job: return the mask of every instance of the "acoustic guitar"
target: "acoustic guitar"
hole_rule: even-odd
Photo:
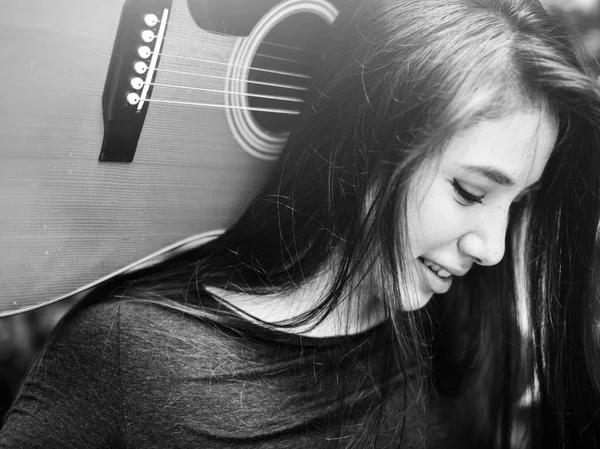
[[[185,238],[230,225],[250,202],[275,160],[309,92],[324,33],[335,18],[343,0],[24,0],[4,3],[0,6],[0,295],[0,317],[24,311],[63,299],[145,256]],[[200,242],[192,237],[184,243]]]

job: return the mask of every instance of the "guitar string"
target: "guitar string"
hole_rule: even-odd
[[[213,75],[202,73],[198,73],[174,70],[161,68],[160,67],[155,69],[155,72],[165,72],[172,73],[195,76],[206,77],[216,79],[248,83],[288,89],[297,90],[308,91],[308,87],[302,86],[285,84],[279,83],[265,82],[250,80],[245,80]]]
[[[270,55],[260,53],[256,53],[255,56],[263,57],[266,58],[279,60],[298,64],[306,64],[306,61],[299,61],[297,60]]]
[[[147,102],[151,102],[170,104],[186,105],[190,106],[194,106],[211,107],[229,109],[245,110],[259,112],[263,112],[280,114],[291,115],[299,115],[301,111],[295,110],[268,108],[239,106],[211,103],[190,102],[169,100],[163,100],[151,98],[147,98],[143,101]]]
[[[270,42],[270,41],[263,40],[261,43],[284,48],[291,50],[293,50],[306,53],[312,53],[312,51],[308,49],[297,47],[292,46],[279,43]],[[226,37],[230,37],[231,36],[226,33],[213,32],[215,34]],[[163,39],[163,41],[165,40],[167,39]]]
[[[163,87],[182,89],[210,92],[227,94],[248,96],[260,98],[271,99],[281,101],[286,101],[303,103],[304,99],[293,97],[280,96],[264,94],[257,94],[238,92],[222,90],[206,88],[188,86],[176,85],[160,83],[155,83],[151,82],[149,83],[143,83],[149,85]]]
[[[303,52],[311,53],[311,51],[307,49],[296,47],[285,45],[286,44],[275,43],[263,40],[261,43],[269,44],[270,45],[282,47],[284,48],[298,51]]]
[[[174,55],[159,53],[159,56],[168,57],[179,59],[191,60],[192,61],[208,63],[230,67],[247,68],[245,66],[217,61],[208,60],[199,58],[194,58],[183,56]],[[261,71],[261,72],[277,74],[282,75],[302,78],[307,79],[311,79],[311,76],[309,75],[298,73],[283,71],[253,67],[248,67],[249,70]]]
[[[269,108],[246,106],[239,106],[211,103],[155,99],[151,98],[145,101],[167,104],[222,108],[291,115],[298,115],[301,111],[287,109]],[[194,76],[198,76],[233,81],[238,81],[261,85],[297,90],[302,90],[307,91],[308,87],[277,83],[272,83],[249,80],[243,80],[213,75],[206,74],[172,70],[168,69],[156,68],[156,72],[160,71]],[[214,89],[200,88],[189,86],[170,85],[159,83],[143,83],[146,84],[164,87],[185,89],[230,94],[244,95],[244,93],[221,91]],[[253,67],[249,67],[248,70],[255,70],[270,73],[298,77],[305,79],[312,79],[309,75]],[[232,64],[222,62],[161,53],[159,53],[159,56],[169,57],[228,66]],[[246,93],[245,95],[248,96],[284,101],[305,102],[301,99],[297,98],[268,95],[251,94]],[[268,44],[275,45],[294,50],[305,51],[306,50],[281,44],[277,44],[264,41]],[[275,59],[288,60],[284,58],[272,57]],[[287,60],[291,62],[300,63],[299,61]],[[239,65],[232,65],[235,67],[244,67]],[[268,55],[260,55],[258,56],[269,57]]]
[[[290,50],[294,50],[300,52],[308,53],[312,53],[312,51],[308,49],[299,47],[292,46],[284,44],[271,42],[269,41],[263,40],[262,39],[261,44],[266,44],[280,47],[285,48]],[[215,34],[225,37],[231,37],[229,34],[225,33],[213,32]],[[166,38],[163,38],[163,42],[167,40]],[[156,22],[160,24],[161,21]]]

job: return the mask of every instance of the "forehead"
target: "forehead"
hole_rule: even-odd
[[[549,113],[540,109],[522,109],[498,119],[486,119],[456,133],[449,141],[440,161],[440,170],[465,170],[469,167],[475,166],[492,168],[507,175],[520,187],[525,187],[539,179],[555,145],[558,132],[556,121]]]

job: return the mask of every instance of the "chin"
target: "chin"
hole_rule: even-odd
[[[420,309],[427,305],[433,296],[432,292],[427,293],[419,290],[417,294],[409,295],[407,296],[411,299],[403,302],[403,311],[415,311]]]

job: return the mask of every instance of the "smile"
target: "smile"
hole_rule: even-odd
[[[452,274],[443,268],[425,258],[419,257],[420,264],[424,275],[424,281],[428,284],[427,286],[433,293],[440,294],[446,293],[449,289],[452,283]]]

